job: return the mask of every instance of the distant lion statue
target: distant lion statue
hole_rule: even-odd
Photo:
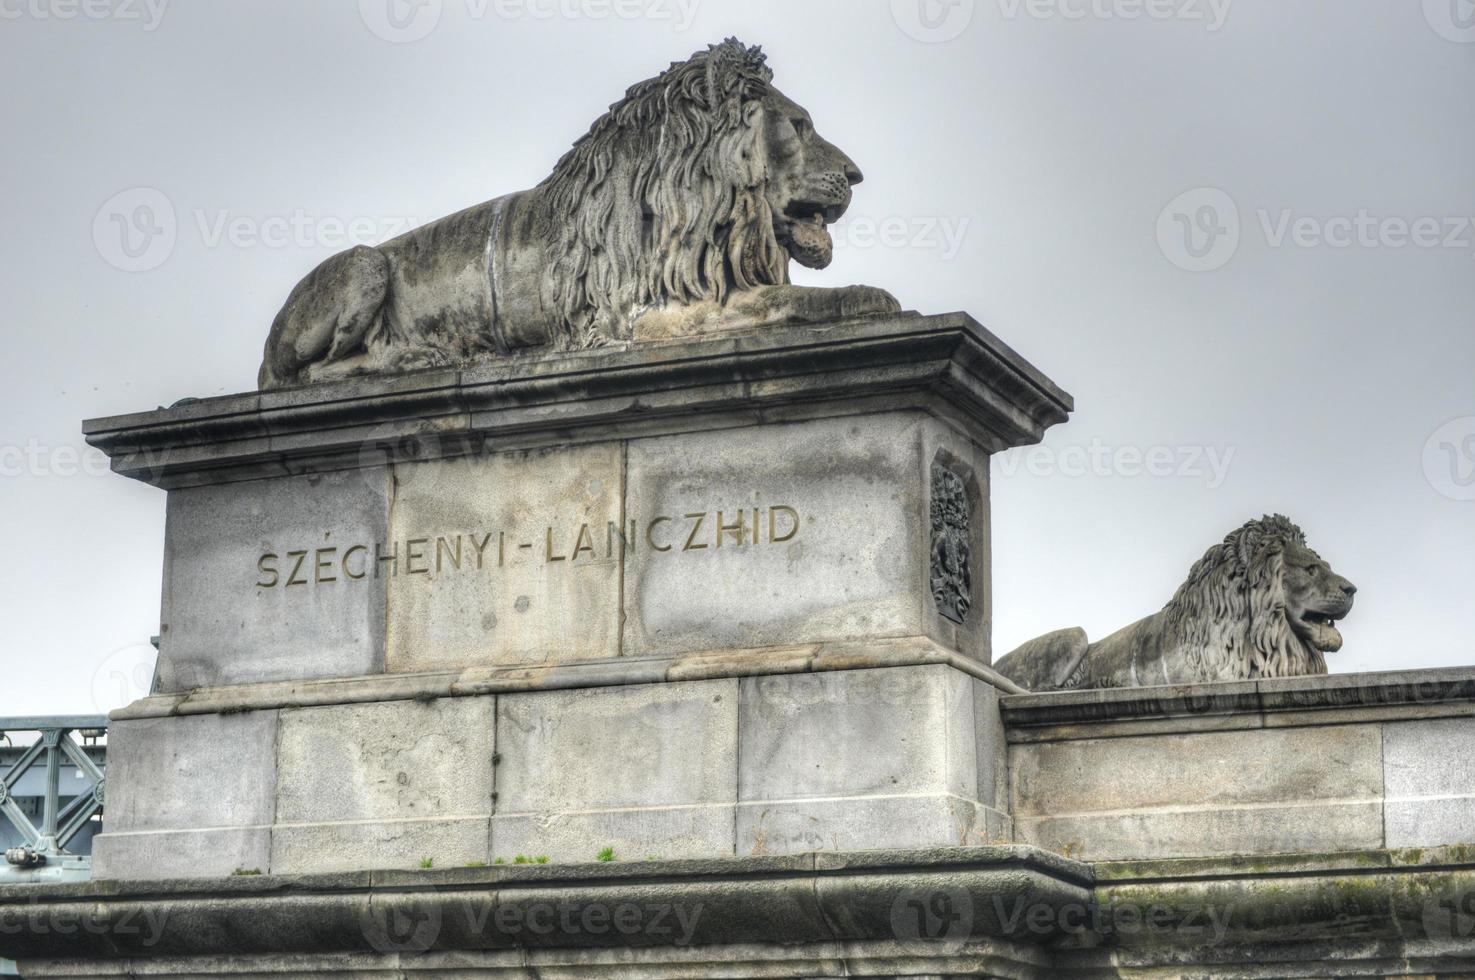
[[[327,259],[293,290],[271,328],[259,377],[263,389],[355,375],[470,363],[529,350],[571,350],[779,323],[843,319],[899,311],[896,300],[881,289],[863,286],[823,289],[790,285],[789,261],[820,270],[832,260],[833,242],[827,228],[845,213],[862,173],[847,155],[819,136],[808,113],[772,86],[772,73],[761,50],[730,38],[629,89],[536,187],[471,207],[375,247],[359,246]]]
[[[1031,691],[1143,686],[1286,677],[1328,673],[1324,654],[1339,651],[1344,641],[1335,624],[1350,613],[1356,588],[1307,546],[1303,532],[1286,518],[1277,514],[1248,522],[1205,553],[1163,610],[1092,644],[1080,628],[1062,630],[1030,641],[996,663],[995,670]]]

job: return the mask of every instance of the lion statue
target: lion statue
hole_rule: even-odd
[[[1031,691],[1161,685],[1326,674],[1325,654],[1340,651],[1343,640],[1335,624],[1350,613],[1356,588],[1307,546],[1303,532],[1284,516],[1276,515],[1248,522],[1204,554],[1164,609],[1092,644],[1080,628],[1060,630],[1026,643],[993,665],[998,672]]]
[[[872,287],[804,288],[789,284],[789,261],[821,270],[833,259],[829,226],[844,214],[862,174],[850,158],[818,134],[807,111],[776,89],[763,51],[730,38],[629,89],[536,187],[468,208],[375,247],[359,246],[327,259],[294,288],[271,328],[259,377],[263,389],[362,374],[464,364],[530,350],[571,350],[787,322],[811,322],[899,312],[890,294]]]

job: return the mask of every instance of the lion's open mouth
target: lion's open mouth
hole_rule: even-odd
[[[825,204],[817,202],[797,200],[789,203],[783,210],[776,230],[781,244],[787,249],[793,259],[808,268],[823,269],[829,265],[833,257],[833,241],[827,226],[839,220],[846,210],[845,204]]]
[[[1301,623],[1310,628],[1304,631],[1308,639],[1319,651],[1333,653],[1339,651],[1344,640],[1335,625],[1339,618],[1326,613],[1315,611],[1307,611],[1301,615]]]

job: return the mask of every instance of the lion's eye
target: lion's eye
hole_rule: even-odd
[[[808,121],[802,118],[795,117],[790,121],[797,135],[801,137],[805,136],[810,127]]]

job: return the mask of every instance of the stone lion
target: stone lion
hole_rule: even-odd
[[[1092,644],[1080,628],[1063,630],[1030,641],[996,663],[994,669],[1032,691],[1159,685],[1327,674],[1325,655],[1340,650],[1343,640],[1335,624],[1350,613],[1356,588],[1309,548],[1299,527],[1277,514],[1246,523],[1204,554],[1164,609]]]
[[[818,134],[808,113],[774,87],[762,50],[728,39],[629,89],[536,187],[471,207],[375,247],[359,246],[327,259],[293,290],[271,328],[258,381],[262,389],[351,375],[463,364],[533,349],[566,350],[784,322],[831,320],[900,310],[892,296],[874,287],[804,288],[789,284],[789,261],[822,270],[832,259],[833,243],[827,227],[842,216],[862,175],[850,158]]]

